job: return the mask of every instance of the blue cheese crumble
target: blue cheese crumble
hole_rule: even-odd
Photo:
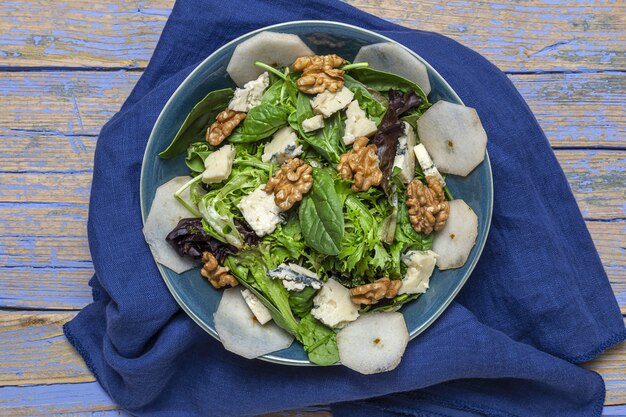
[[[323,286],[317,274],[299,265],[293,263],[285,264],[283,263],[273,270],[268,271],[267,275],[273,279],[280,279],[284,287],[289,291],[302,291],[305,287],[309,286],[315,289],[319,289]]]

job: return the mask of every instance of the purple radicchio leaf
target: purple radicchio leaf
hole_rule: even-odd
[[[404,132],[404,125],[400,119],[402,114],[418,106],[422,103],[422,99],[413,90],[406,93],[395,90],[389,90],[389,102],[387,112],[382,120],[374,137],[373,142],[377,147],[378,151],[379,165],[383,175],[381,186],[388,195],[390,191],[390,182],[398,143],[398,139]]]
[[[234,221],[236,228],[243,238],[245,243],[250,246],[255,246],[260,243],[261,239],[252,229],[248,224],[248,223],[239,219],[235,218]]]
[[[166,240],[177,252],[181,256],[189,256],[195,258],[200,258],[203,252],[208,251],[212,253],[220,263],[228,255],[236,254],[237,250],[234,246],[224,243],[207,234],[203,227],[201,218],[186,218],[180,220],[176,227],[167,235]]]

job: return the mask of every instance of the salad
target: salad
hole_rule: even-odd
[[[180,274],[201,264],[200,274],[212,285],[205,291],[222,291],[221,301],[214,315],[215,328],[225,348],[249,359],[288,348],[296,339],[307,353],[310,362],[323,366],[339,363],[364,374],[390,371],[399,364],[409,339],[403,315],[396,311],[428,290],[432,271],[462,267],[477,239],[478,217],[464,201],[454,198],[446,186],[446,175],[467,175],[484,160],[487,136],[474,109],[444,101],[428,102],[430,86],[425,66],[395,42],[363,46],[352,63],[335,54],[316,55],[297,35],[263,32],[237,45],[226,71],[238,87],[211,91],[195,106],[170,144],[159,156],[168,160],[182,153],[190,175],[177,177],[158,188],[143,232],[157,262]]]

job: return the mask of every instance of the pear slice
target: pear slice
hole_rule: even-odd
[[[409,340],[409,336],[403,314],[395,312],[375,312],[362,315],[355,321],[350,323],[337,334],[337,345],[341,362],[344,366],[363,374],[372,374],[390,371],[396,368],[400,362]]]
[[[174,229],[180,220],[184,218],[195,217],[174,197],[174,193],[192,178],[185,176],[179,176],[158,187],[148,216],[143,229],[145,239],[151,250],[155,261],[164,266],[179,274],[195,267],[200,262],[190,257],[181,257],[171,245],[166,241],[166,237],[169,232]],[[186,201],[190,203],[189,188],[180,195]]]
[[[251,359],[289,347],[295,338],[276,325],[273,321],[262,325],[257,319],[248,306],[239,288],[229,288],[224,291],[217,310],[214,314],[215,329],[225,349],[243,357]]]
[[[367,62],[370,68],[377,70],[393,73],[401,76],[418,84],[426,95],[430,93],[431,87],[426,66],[400,45],[390,42],[384,42],[361,47],[354,60],[355,63],[360,62]]]
[[[227,67],[227,72],[236,84],[241,88],[247,82],[255,79],[265,71],[265,70],[256,66],[254,62],[259,61],[276,68],[284,67],[291,65],[299,56],[306,56],[315,55],[313,51],[296,35],[283,33],[269,32],[265,31],[257,34],[239,44],[235,49]]]
[[[440,171],[450,174],[466,176],[484,160],[487,140],[487,136],[475,109],[444,101],[439,101],[426,111],[417,121],[418,135],[421,143],[425,146],[433,161]]]
[[[450,208],[449,217],[444,228],[435,235],[432,250],[438,254],[437,265],[440,270],[458,268],[464,265],[472,249],[475,244],[478,233],[478,218],[474,211],[462,199],[454,200],[449,203]]]

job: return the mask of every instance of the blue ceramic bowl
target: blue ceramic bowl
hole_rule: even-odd
[[[193,107],[210,91],[235,86],[225,70],[236,45],[263,30],[297,34],[319,55],[335,53],[351,61],[362,45],[393,41],[376,33],[350,25],[327,21],[299,21],[274,25],[251,32],[228,43],[206,58],[185,80],[175,92],[164,107],[152,131],[144,156],[140,186],[142,217],[145,222],[158,186],[179,175],[189,175],[182,156],[169,160],[162,160],[156,154],[166,148]],[[436,269],[430,281],[430,289],[416,300],[407,304],[400,310],[404,315],[411,339],[425,330],[443,312],[463,286],[477,263],[487,237],[492,213],[493,197],[492,177],[488,154],[485,159],[468,177],[448,177],[447,183],[453,195],[463,200],[473,208],[479,219],[477,242],[464,266],[458,269],[441,272]],[[213,336],[219,339],[215,330],[213,317],[220,300],[221,292],[214,290],[206,280],[200,276],[197,268],[179,275],[158,264],[161,275],[176,300],[192,319]],[[461,100],[442,77],[423,59],[409,50],[414,56],[425,64],[428,70],[432,90],[429,96],[430,102],[444,100],[462,104]],[[264,356],[260,359],[282,364],[295,365],[311,365],[301,345],[295,341],[289,348]]]

